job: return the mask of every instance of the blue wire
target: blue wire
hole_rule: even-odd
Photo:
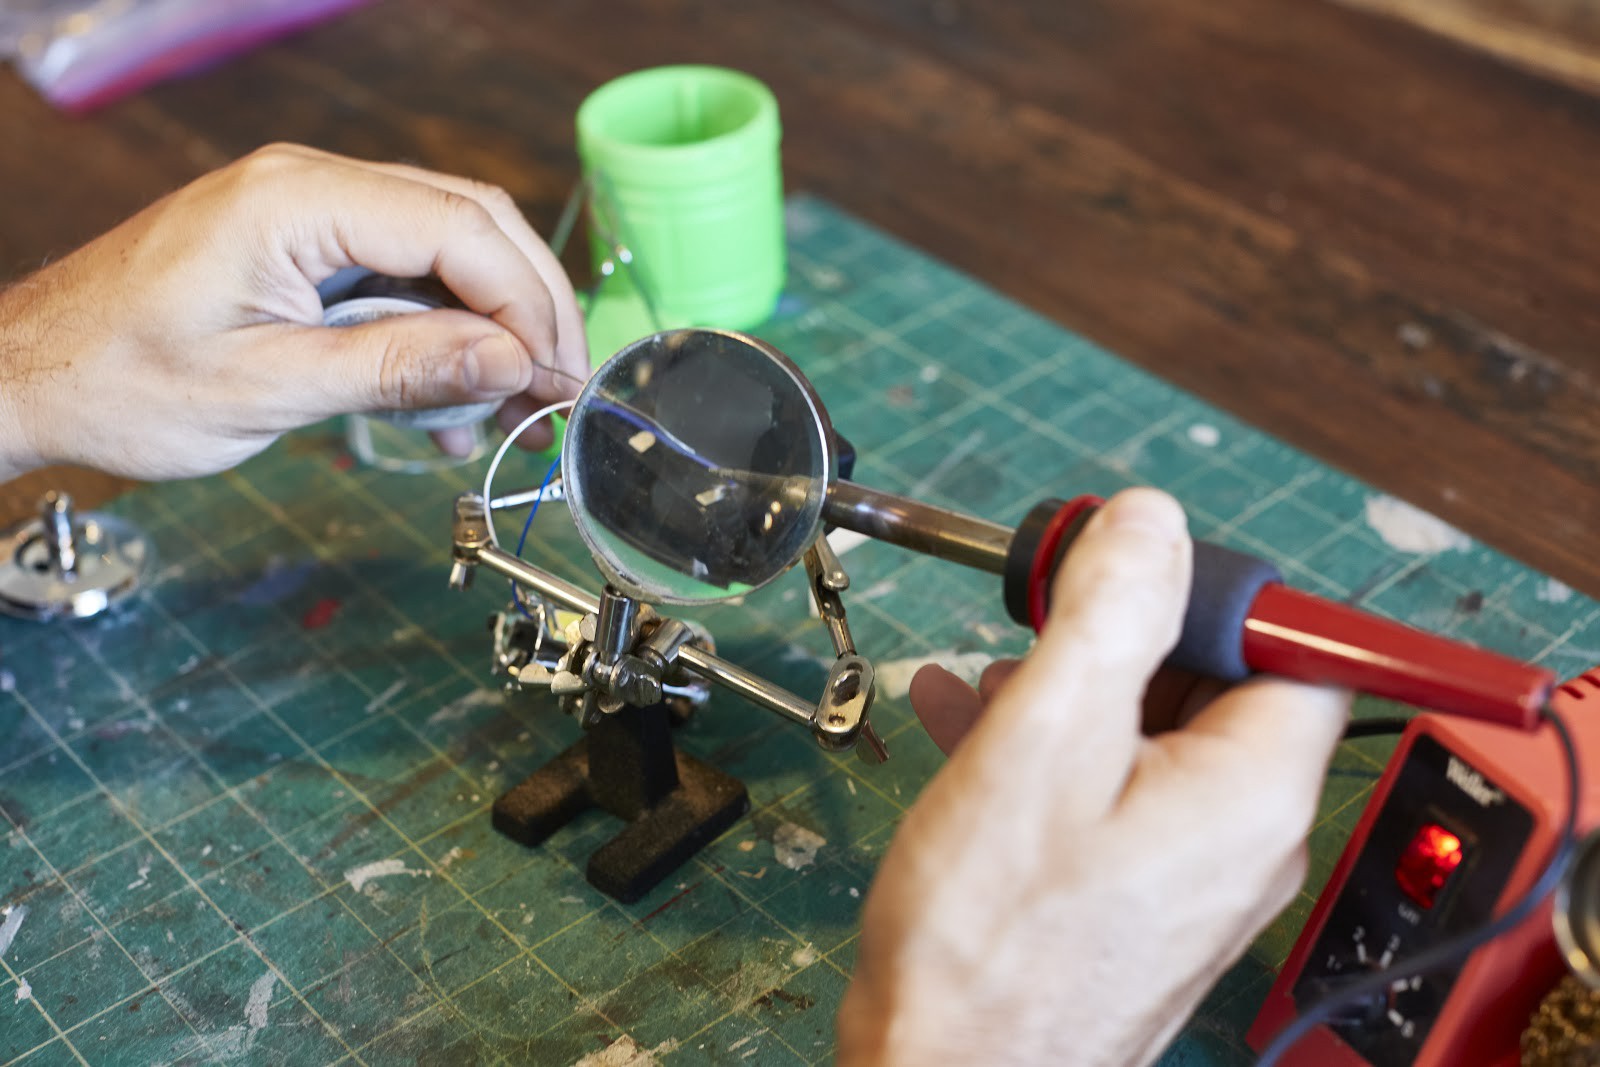
[[[538,494],[534,500],[524,524],[514,553],[520,557],[539,506],[542,501],[544,491],[547,489],[560,466],[561,460],[559,456],[552,462],[540,485]],[[518,583],[513,580],[510,584],[514,604],[523,616],[531,620],[534,618],[524,604]]]

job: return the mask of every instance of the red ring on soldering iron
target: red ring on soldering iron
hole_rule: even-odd
[[[1102,505],[1104,499],[1091,495],[1082,495],[1067,502],[1052,516],[1043,533],[1031,565],[1028,582],[1028,600],[1030,623],[1037,634],[1042,630],[1048,611],[1048,593],[1055,558],[1062,539],[1075,521],[1083,514]]]

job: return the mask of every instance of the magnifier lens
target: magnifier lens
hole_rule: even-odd
[[[563,448],[563,472],[574,522],[607,579],[625,593],[650,602],[686,604],[730,599],[768,583],[795,562],[820,532],[823,501],[833,474],[831,427],[816,394],[800,372],[779,351],[744,335],[708,330],[674,330],[636,341],[602,366],[589,381],[569,415]]]

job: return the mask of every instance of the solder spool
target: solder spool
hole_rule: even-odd
[[[412,410],[391,410],[347,417],[347,444],[357,459],[365,465],[392,472],[423,473],[474,461],[485,453],[488,443],[480,425],[498,409],[498,402],[489,402]],[[323,324],[330,327],[350,327],[395,316],[445,308],[464,307],[442,283],[432,278],[396,278],[373,274],[359,280],[336,301],[325,306]],[[453,456],[435,452],[430,444],[407,439],[419,434],[461,427],[473,428],[473,444],[467,456]],[[375,418],[395,428],[392,432],[372,423]]]

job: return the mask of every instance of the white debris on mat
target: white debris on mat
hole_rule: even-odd
[[[651,1049],[642,1048],[630,1035],[623,1035],[606,1048],[587,1055],[575,1063],[572,1067],[658,1067],[658,1057],[677,1051],[679,1042],[669,1039]]]
[[[1473,543],[1470,537],[1436,517],[1408,503],[1389,496],[1376,495],[1366,499],[1365,517],[1368,524],[1390,547],[1399,551],[1418,554],[1435,554],[1447,551],[1469,549]]]
[[[380,878],[401,875],[431,877],[432,872],[407,869],[404,859],[392,858],[362,865],[346,871],[343,876],[355,891],[362,892],[369,883]]]
[[[17,904],[0,908],[0,915],[5,919],[0,924],[0,958],[2,960],[15,939],[24,919],[28,913],[28,909],[25,905]]]
[[[407,684],[405,680],[397,680],[382,692],[373,697],[365,706],[364,710],[366,714],[373,714],[386,706],[405,689]]]
[[[827,840],[815,832],[790,822],[784,822],[777,827],[773,835],[774,852],[779,863],[792,870],[803,870],[815,863],[818,850],[827,844]]]
[[[1536,598],[1541,602],[1555,604],[1565,603],[1572,598],[1574,591],[1569,587],[1556,579],[1550,578],[1542,582],[1536,591]]]
[[[274,972],[268,971],[252,984],[245,1008],[245,1024],[229,1026],[223,1033],[211,1036],[208,1043],[216,1059],[227,1061],[250,1057],[259,1033],[267,1027],[268,1016],[277,977]]]
[[[142,888],[149,884],[149,875],[153,865],[153,861],[150,857],[146,857],[143,863],[137,867],[137,879],[129,884],[126,888],[130,891]]]
[[[446,722],[464,719],[472,709],[496,704],[501,698],[499,691],[490,689],[480,689],[467,694],[440,708],[427,718],[426,722],[431,725],[435,725]]]
[[[927,655],[883,662],[875,665],[875,677],[878,695],[891,700],[906,696],[913,676],[923,667],[930,664],[937,664],[971,684],[975,684],[982,672],[995,659],[991,654],[983,652],[958,652],[948,650]]]
[[[1220,431],[1216,427],[1206,423],[1197,423],[1190,426],[1187,431],[1187,437],[1195,445],[1206,448],[1214,448],[1220,443],[1221,437]]]
[[[841,529],[836,529],[827,535],[827,539],[836,556],[842,557],[854,549],[872,539],[866,535],[853,531]]]
[[[245,1012],[247,1024],[253,1030],[263,1029],[267,1024],[268,1011],[272,1000],[272,995],[276,981],[276,973],[268,971],[253,983],[248,996]]]

